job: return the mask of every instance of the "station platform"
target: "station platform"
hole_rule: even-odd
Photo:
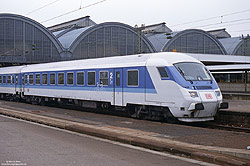
[[[237,100],[250,100],[250,93],[242,93],[228,92],[222,92],[223,98],[224,99],[228,100],[232,100],[236,101]]]
[[[250,128],[250,94],[244,93],[223,93],[223,101],[228,102],[229,104],[229,108],[227,109],[223,109],[218,112],[215,118],[216,125],[217,124],[225,125],[243,128]]]
[[[55,127],[81,133],[99,137],[133,145],[174,154],[179,155],[183,155],[187,157],[213,163],[223,165],[250,165],[250,150],[247,149],[250,145],[250,134],[248,133],[236,132],[203,128],[183,125],[141,120],[105,114],[79,111],[74,110],[42,106],[14,102],[0,101],[0,114],[30,121]]]
[[[250,115],[250,100],[237,100],[227,99],[222,100],[225,101],[229,103],[229,108],[227,109],[222,110],[224,111],[236,112],[249,113]]]

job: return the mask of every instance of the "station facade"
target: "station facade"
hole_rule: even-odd
[[[60,55],[63,50],[62,46],[58,39],[45,27],[39,23],[31,19],[19,15],[7,14],[0,14],[0,62],[1,66],[7,66],[15,64],[36,63],[46,62],[53,61],[60,61]]]
[[[156,52],[152,44],[145,36],[140,34],[137,30],[130,26],[122,23],[114,22],[98,24],[94,23],[88,16],[60,24],[47,28],[33,20],[23,16],[11,14],[0,14],[0,66],[7,66],[23,64],[40,63],[67,60],[71,60],[91,58],[96,58],[112,56],[119,56],[135,54]]]

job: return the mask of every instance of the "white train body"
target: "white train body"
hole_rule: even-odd
[[[86,105],[92,107],[105,103],[104,106],[118,107],[125,108],[134,109],[133,114],[151,114],[151,110],[162,111],[169,111],[170,114],[179,120],[188,122],[213,120],[218,109],[226,107],[222,100],[222,96],[217,84],[212,76],[202,63],[191,57],[180,53],[165,53],[142,54],[138,55],[112,57],[93,59],[60,62],[40,64],[18,67],[12,67],[11,71],[6,70],[7,68],[0,69],[0,93],[21,94],[22,97],[51,99],[56,100],[69,99],[83,106]],[[4,82],[3,78],[9,76],[18,77],[19,81]],[[163,113],[166,118],[169,113]]]
[[[21,93],[22,91],[22,89],[21,82],[17,82],[19,81],[21,77],[21,69],[26,66],[17,66],[13,67],[8,67],[0,68],[0,76],[1,74],[0,81],[0,93],[5,94],[13,94],[13,95],[17,93]],[[18,78],[19,76],[20,78]],[[4,82],[6,83],[3,83]]]

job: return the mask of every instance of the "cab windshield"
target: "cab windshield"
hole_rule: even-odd
[[[174,65],[183,77],[188,81],[210,81],[211,79],[211,77],[208,71],[205,67],[205,66],[199,63],[187,62],[183,62],[185,63],[178,63],[174,64]]]

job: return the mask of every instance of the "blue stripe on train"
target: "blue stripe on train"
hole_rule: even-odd
[[[114,90],[114,88],[104,87],[84,87],[66,86],[43,86],[35,85],[33,86],[26,86],[25,89],[45,89],[50,90],[48,89],[63,90],[69,90],[90,91],[96,91],[113,92]],[[117,88],[116,87],[115,92],[123,92],[140,93],[157,93],[155,89],[148,89],[135,87],[132,87],[128,88]]]
[[[111,74],[112,72],[114,74],[114,68],[105,68],[101,69],[91,69],[73,70],[53,71],[33,72],[23,73],[22,72],[23,78],[25,74],[30,75],[28,74],[33,74],[34,80],[35,83],[35,74],[39,74],[40,76],[42,78],[42,73],[47,73],[48,75],[48,83],[50,83],[50,73],[55,73],[56,75],[59,73],[65,73],[64,76],[65,82],[66,80],[66,75],[67,72],[71,72],[75,73],[74,76],[74,85],[70,86],[71,85],[57,85],[58,79],[56,76],[56,85],[40,85],[31,84],[33,85],[26,84],[28,85],[23,85],[25,89],[26,88],[54,89],[69,90],[75,90],[96,91],[107,91],[112,92],[114,91],[114,75],[113,77],[109,77],[109,85],[107,86],[103,86],[103,87],[99,85],[91,86],[86,85],[87,83],[87,73],[90,71],[95,71],[96,73],[96,82],[98,85],[99,77],[99,72],[102,71],[107,71]],[[147,69],[145,66],[139,66],[135,67],[130,67],[122,68],[122,77],[121,84],[124,88],[116,88],[116,91],[119,92],[123,91],[124,92],[145,93],[157,93],[154,86]],[[127,71],[129,70],[138,70],[139,72],[139,86],[137,87],[131,87],[127,85]],[[76,85],[76,73],[81,71],[85,73],[84,75],[85,85],[81,86]],[[0,84],[0,87],[10,87],[14,88],[14,84]],[[18,89],[21,85],[21,82],[19,80],[17,87]],[[42,79],[40,81],[40,83],[42,83]],[[19,77],[21,78],[20,74]]]

